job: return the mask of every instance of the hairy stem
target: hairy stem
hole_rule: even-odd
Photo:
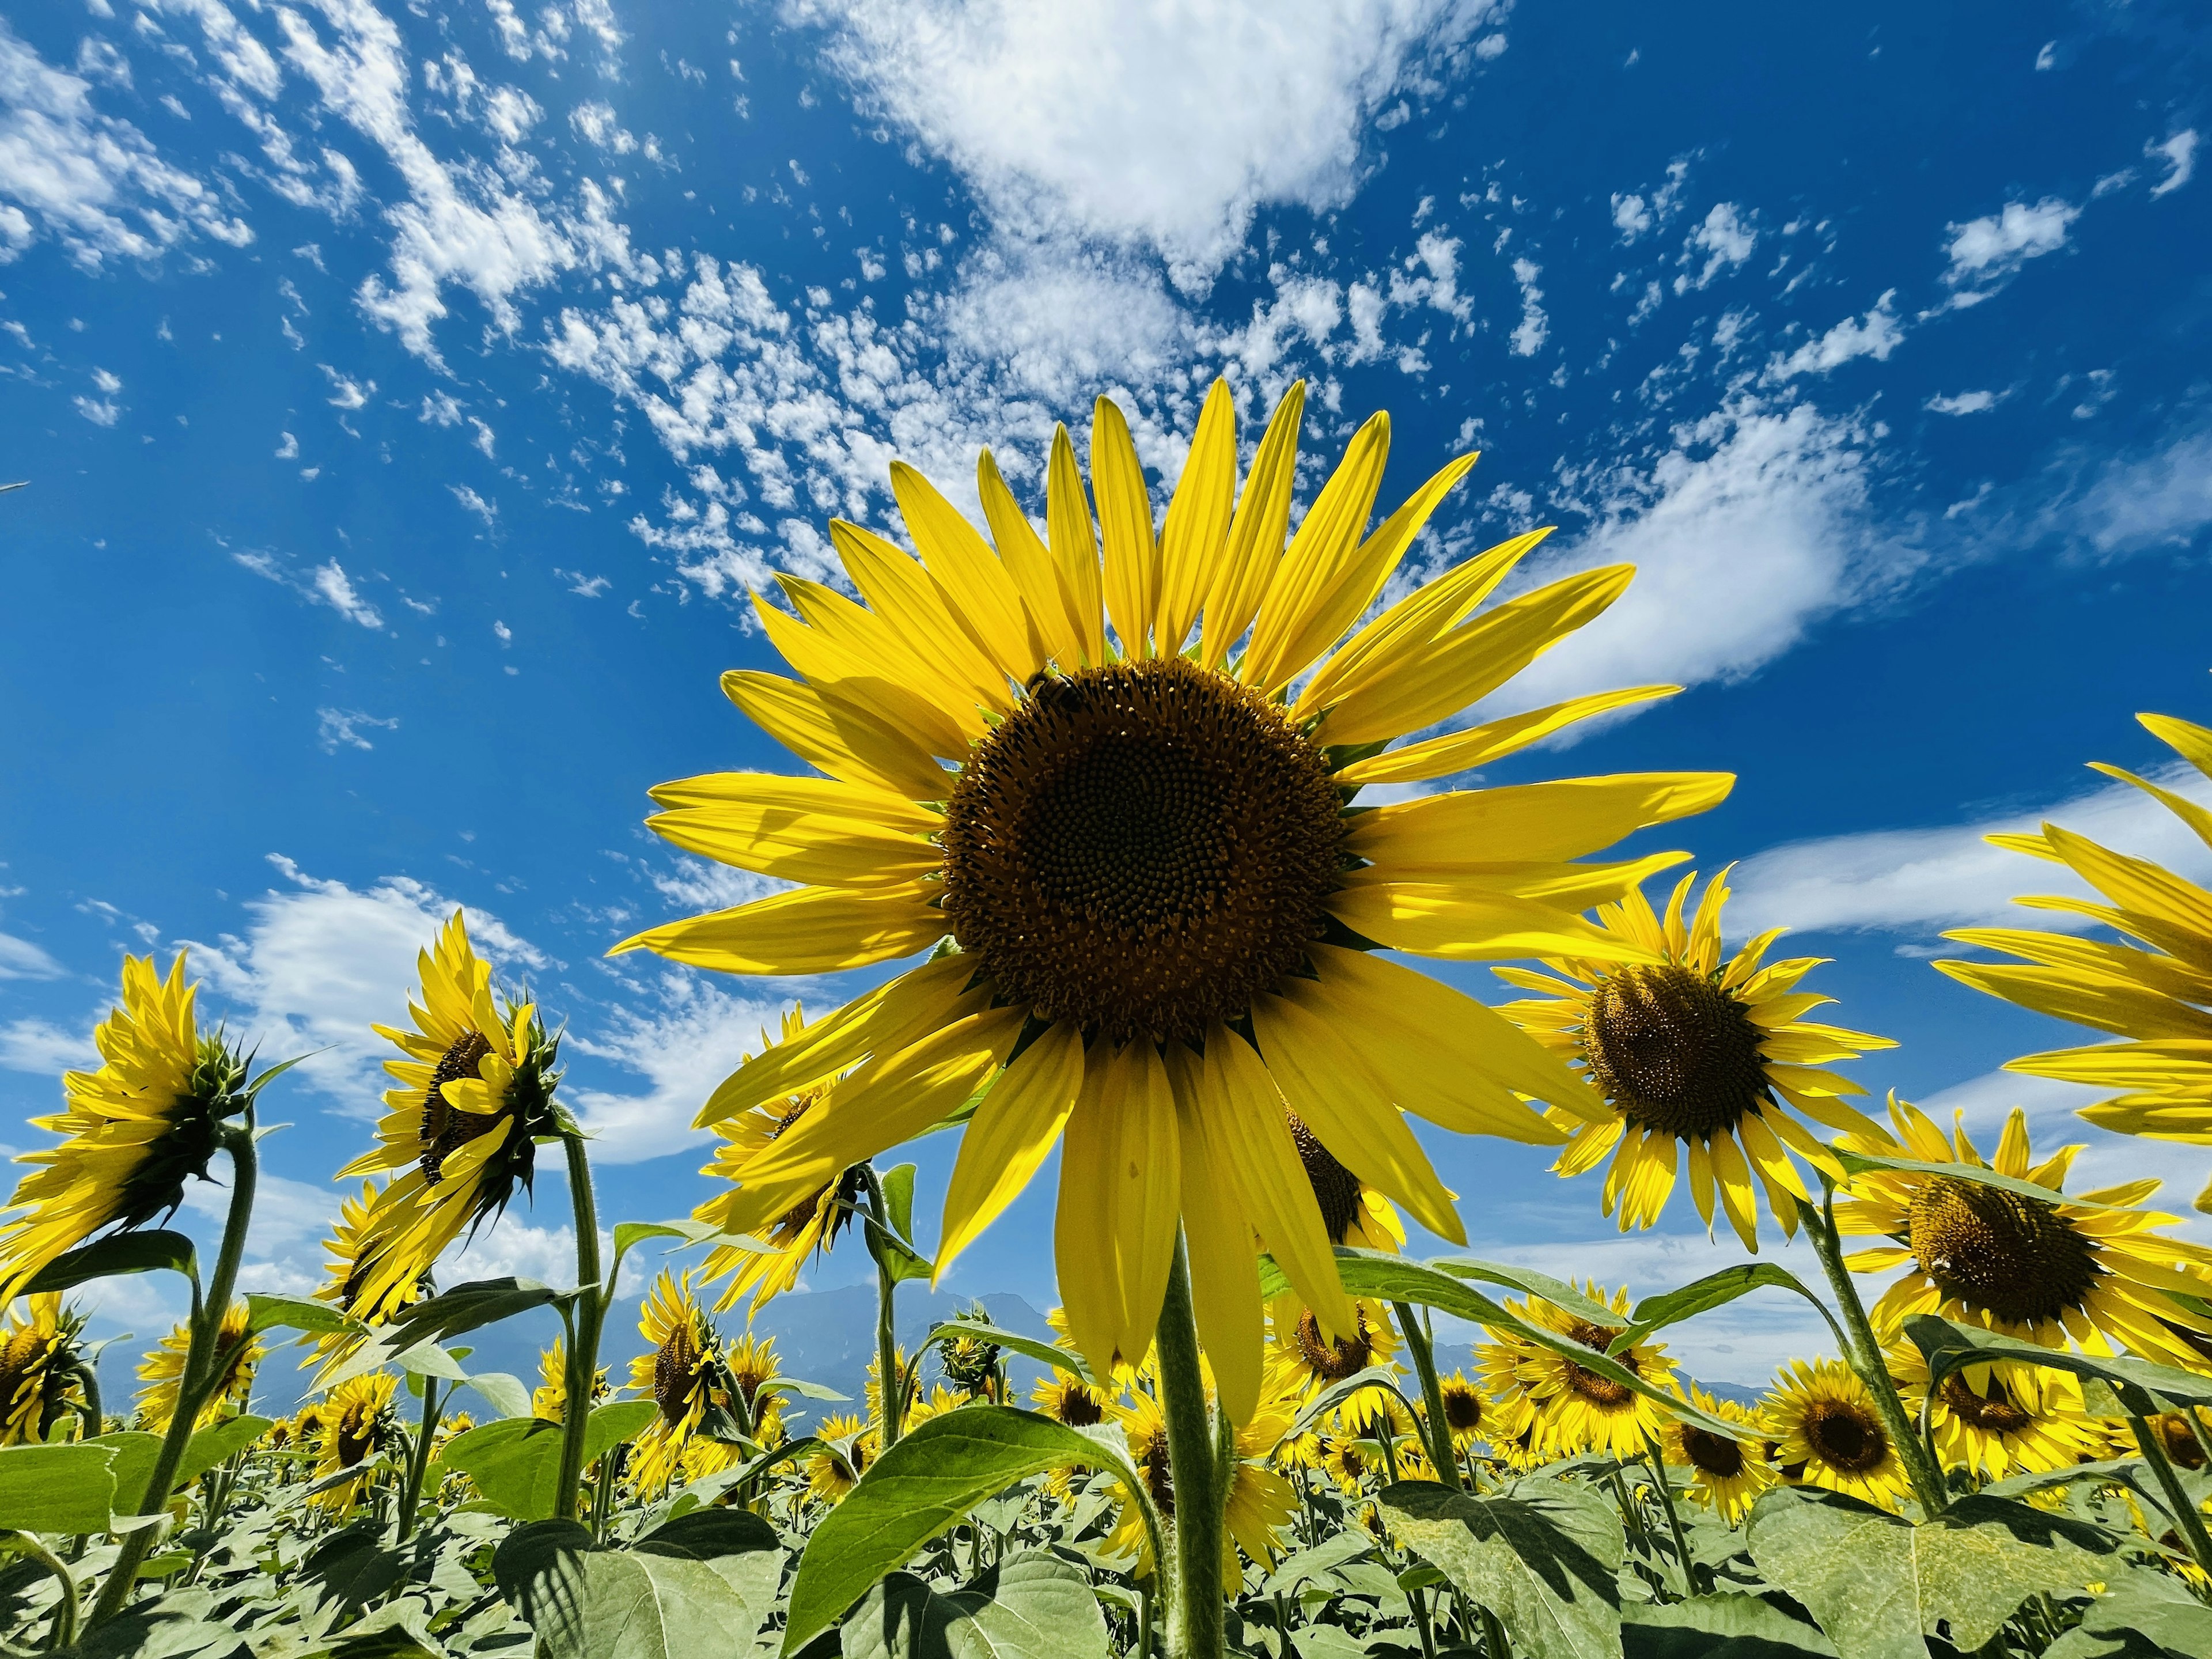
[[[1156,1335],[1161,1406],[1168,1440],[1174,1504],[1169,1640],[1170,1659],[1222,1659],[1226,1650],[1222,1565],[1223,1498],[1212,1411],[1203,1382],[1186,1250],[1179,1232]]]
[[[1458,1482],[1457,1467],[1428,1329],[1412,1305],[1400,1301],[1392,1304],[1421,1386],[1426,1417],[1426,1450],[1437,1480]]]
[[[600,1334],[611,1287],[602,1284],[599,1233],[593,1188],[581,1135],[572,1133],[562,1135],[574,1218],[578,1262],[574,1330],[567,1357],[562,1454],[557,1474],[554,1515],[573,1520],[577,1513]]]
[[[907,1389],[904,1370],[898,1359],[895,1319],[896,1282],[885,1243],[890,1229],[884,1192],[872,1164],[863,1164],[861,1169],[871,1226],[865,1228],[867,1247],[877,1268],[878,1289],[878,1455],[889,1450],[902,1436]]]

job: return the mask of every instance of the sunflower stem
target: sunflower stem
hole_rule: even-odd
[[[422,1389],[422,1407],[415,1444],[410,1449],[398,1505],[396,1542],[404,1544],[412,1534],[430,1454],[430,1449],[441,1413],[436,1378],[425,1375],[420,1378]]]
[[[1486,1659],[1508,1659],[1510,1650],[1509,1640],[1501,1623],[1492,1611],[1486,1605],[1478,1605],[1476,1609],[1483,1633]]]
[[[95,1365],[80,1361],[74,1370],[82,1395],[78,1413],[86,1431],[79,1438],[97,1437],[104,1431],[103,1404]]]
[[[54,1623],[48,1650],[64,1651],[75,1643],[79,1617],[79,1589],[73,1575],[63,1560],[54,1555],[35,1534],[21,1531],[0,1532],[0,1547],[25,1554],[49,1571],[58,1582],[60,1591],[53,1613]]]
[[[1451,1430],[1446,1417],[1429,1333],[1412,1306],[1401,1301],[1392,1304],[1421,1386],[1427,1422],[1426,1450],[1437,1480],[1457,1481],[1457,1462],[1451,1443]]]
[[[232,1195],[214,1274],[204,1299],[195,1288],[195,1307],[175,1410],[148,1479],[138,1513],[160,1516],[167,1510],[200,1411],[222,1374],[217,1351],[224,1315],[229,1308],[251,1223],[258,1170],[250,1108],[243,1122],[226,1124],[217,1133],[217,1146],[229,1153],[232,1164]],[[161,1528],[143,1526],[125,1535],[115,1562],[85,1623],[88,1630],[122,1612],[135,1588],[138,1571]]]
[[[1693,1596],[1698,1593],[1686,1532],[1672,1493],[1662,1458],[1648,1447],[1644,1455],[1658,1492],[1669,1526],[1681,1571],[1685,1596]]]
[[[1848,1341],[1844,1358],[1868,1389],[1885,1431],[1904,1465],[1915,1497],[1927,1521],[1944,1514],[1948,1504],[1947,1490],[1938,1465],[1905,1412],[1844,1255],[1833,1215],[1833,1183],[1824,1177],[1823,1201],[1818,1207],[1801,1199],[1800,1217],[1839,1309]]]
[[[895,1318],[896,1279],[884,1242],[890,1235],[888,1207],[882,1188],[871,1163],[860,1164],[869,1218],[873,1224],[865,1229],[867,1248],[877,1269],[878,1291],[878,1457],[901,1438],[905,1406],[905,1374],[898,1358]]]
[[[1222,1567],[1223,1494],[1217,1490],[1218,1449],[1201,1367],[1186,1248],[1179,1231],[1156,1334],[1160,1401],[1167,1435],[1174,1505],[1168,1652],[1171,1659],[1223,1659],[1226,1648]]]
[[[2197,1568],[2212,1575],[2212,1539],[2194,1502],[2185,1494],[2157,1431],[2148,1421],[2148,1403],[2132,1388],[2121,1392],[2121,1402],[2140,1451],[2158,1481],[2181,1537]]]
[[[562,1452],[556,1487],[554,1516],[574,1519],[578,1506],[600,1337],[611,1287],[603,1284],[594,1193],[582,1135],[573,1131],[562,1134],[575,1224],[578,1269],[574,1328],[567,1356]]]

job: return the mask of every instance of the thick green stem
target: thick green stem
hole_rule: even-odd
[[[79,1616],[78,1586],[67,1565],[52,1553],[34,1534],[19,1531],[0,1532],[0,1548],[26,1554],[50,1571],[58,1582],[59,1593],[53,1615],[54,1625],[47,1648],[54,1652],[67,1650],[75,1642]]]
[[[1510,1650],[1508,1638],[1501,1623],[1487,1606],[1478,1605],[1477,1610],[1483,1634],[1486,1659],[1507,1659]]]
[[[582,1137],[574,1133],[562,1135],[576,1232],[578,1268],[574,1339],[567,1354],[562,1455],[557,1474],[554,1515],[572,1520],[577,1513],[600,1334],[612,1287],[603,1284],[594,1193]]]
[[[861,1169],[871,1225],[865,1229],[868,1249],[877,1268],[878,1292],[878,1455],[897,1443],[902,1431],[906,1392],[904,1370],[899,1361],[895,1321],[896,1282],[885,1243],[890,1235],[888,1210],[881,1186],[871,1164],[862,1164]]]
[[[397,1542],[404,1544],[412,1534],[439,1419],[441,1405],[436,1378],[424,1375],[421,1379],[422,1392],[422,1407],[415,1443],[404,1473],[397,1518]]]
[[[1224,1514],[1212,1417],[1203,1380],[1186,1250],[1179,1233],[1156,1334],[1161,1407],[1168,1442],[1174,1503],[1173,1552],[1168,1650],[1170,1659],[1223,1659],[1226,1648],[1222,1557]]]
[[[1656,1451],[1646,1449],[1645,1457],[1668,1520],[1680,1568],[1685,1597],[1697,1595],[1698,1591],[1687,1539],[1668,1479],[1663,1460]]]
[[[1426,1450],[1437,1481],[1457,1483],[1458,1474],[1449,1424],[1447,1420],[1429,1332],[1411,1304],[1398,1301],[1392,1305],[1421,1386],[1426,1417]]]
[[[224,1315],[229,1309],[249,1231],[258,1177],[258,1162],[250,1113],[246,1121],[229,1124],[218,1131],[217,1146],[231,1155],[232,1194],[215,1272],[204,1298],[195,1285],[195,1308],[175,1411],[148,1479],[139,1513],[157,1516],[167,1510],[198,1417],[222,1374],[217,1351]],[[138,1569],[153,1546],[160,1527],[149,1524],[125,1535],[115,1563],[87,1620],[88,1629],[100,1624],[124,1609],[135,1586]]]
[[[103,1404],[95,1365],[81,1361],[74,1370],[81,1390],[82,1403],[78,1409],[84,1429],[83,1437],[97,1437],[104,1431]]]
[[[1881,1351],[1843,1255],[1833,1218],[1832,1188],[1819,1207],[1800,1200],[1800,1215],[1842,1316],[1848,1345],[1844,1358],[1865,1385],[1902,1463],[1924,1518],[1931,1520],[1945,1512],[1948,1501],[1942,1474],[1924,1440],[1916,1432],[1882,1358]]]
[[[2122,1403],[2140,1450],[2165,1494],[2179,1534],[2198,1569],[2212,1575],[2212,1535],[2209,1535],[2200,1512],[2182,1487],[2157,1431],[2147,1420],[2147,1413],[2136,1409],[2141,1396],[2131,1399],[2124,1391]]]

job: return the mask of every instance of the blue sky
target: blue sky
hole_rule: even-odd
[[[1857,1074],[1990,1127],[2018,1100],[2045,1137],[2070,1137],[2070,1095],[1991,1073],[2060,1032],[1933,974],[1936,937],[2051,881],[1979,836],[2043,813],[2203,874],[2158,810],[2080,769],[2089,758],[2157,766],[2139,708],[2212,719],[2212,392],[2208,392],[2207,20],[2185,4],[1691,9],[1410,0],[1274,0],[1267,8],[1063,8],[1036,0],[806,0],[730,6],[493,0],[54,0],[0,20],[0,1105],[11,1122],[51,1107],[112,989],[119,951],[191,945],[209,1004],[274,1054],[323,1050],[283,1092],[253,1282],[300,1291],[376,1102],[374,1020],[402,1012],[415,950],[458,902],[489,951],[568,1024],[571,1102],[602,1134],[603,1214],[665,1216],[704,1194],[692,1110],[796,990],[823,1005],[853,988],[726,981],[601,953],[634,928],[763,890],[662,848],[640,827],[652,783],[709,769],[787,764],[716,693],[722,669],[769,663],[745,596],[774,568],[823,574],[830,515],[897,529],[885,468],[903,457],[966,499],[981,445],[1031,494],[1053,423],[1117,398],[1158,483],[1170,483],[1204,386],[1226,374],[1250,434],[1285,384],[1308,377],[1311,479],[1373,408],[1393,414],[1392,501],[1466,446],[1485,454],[1418,555],[1436,565],[1540,522],[1559,525],[1535,574],[1630,559],[1644,572],[1627,599],[1524,678],[1525,704],[1608,685],[1675,680],[1683,696],[1492,775],[1714,767],[1742,775],[1729,804],[1670,835],[1708,870],[1740,860],[1729,934],[1789,923],[1850,1023],[1901,1042]],[[1625,1240],[1536,1151],[1430,1137],[1478,1249],[1657,1291],[1733,1259],[1680,1201],[1656,1236]],[[1052,1300],[1047,1179],[960,1263],[952,1287]],[[1737,1306],[1676,1345],[1703,1374],[1749,1382],[1813,1336],[1792,1309]],[[558,1174],[453,1271],[561,1272],[564,1205]],[[2084,1171],[2174,1170],[2159,1148],[2107,1139]],[[102,1317],[152,1330],[159,1291],[124,1285]],[[942,1188],[950,1147],[923,1146],[925,1208]],[[812,1276],[825,1287],[862,1274],[855,1252]]]

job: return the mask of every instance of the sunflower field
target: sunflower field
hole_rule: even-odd
[[[1647,684],[1510,714],[1513,676],[1621,596],[1626,566],[1509,587],[1537,531],[1413,584],[1400,564],[1474,459],[1456,459],[1377,521],[1389,422],[1374,416],[1294,516],[1304,386],[1292,386],[1243,462],[1232,398],[1216,384],[1163,512],[1115,405],[1098,402],[1085,470],[1060,428],[1039,526],[982,454],[980,527],[911,468],[890,473],[911,549],[833,520],[845,590],[788,577],[757,612],[790,673],[732,671],[722,690],[795,758],[788,775],[714,772],[657,786],[649,827],[672,845],[777,883],[771,897],[653,927],[613,946],[749,980],[900,966],[842,1007],[785,1024],[698,1105],[714,1196],[682,1219],[600,1217],[586,1133],[563,1102],[558,1016],[494,979],[459,914],[422,949],[415,998],[391,1012],[388,1115],[334,1176],[348,1194],[313,1297],[240,1293],[264,1109],[286,1070],[201,1018],[186,959],[128,958],[94,1070],[70,1073],[0,1219],[0,1640],[6,1652],[201,1659],[541,1655],[551,1659],[1413,1659],[2212,1655],[2212,1255],[2150,1203],[2158,1182],[2069,1191],[2077,1146],[2033,1147],[2019,1110],[1988,1146],[1839,1071],[1887,1041],[1818,1019],[1817,962],[1727,933],[1728,881],[1677,852],[1607,859],[1620,842],[1722,801],[1730,775],[1673,771],[1454,787],[1482,765],[1675,687]],[[2021,900],[2066,928],[1969,929],[1942,973],[2094,1034],[2013,1069],[2114,1091],[2083,1114],[2095,1133],[2212,1144],[2212,892],[2055,823],[2003,841],[2100,896]],[[1679,1197],[1747,1248],[1800,1237],[1817,1279],[1758,1258],[1671,1288],[1571,1282],[1460,1254],[1415,1260],[1407,1220],[1463,1250],[1468,1231],[1408,1122],[1557,1149],[1561,1199],[1648,1230]],[[938,1279],[1059,1152],[1052,1340],[963,1315],[901,1346],[900,1287]],[[866,1398],[791,1374],[750,1321],[830,1249],[866,1251],[878,1285]],[[1747,1401],[1705,1387],[1668,1355],[1671,1330],[1744,1296],[1803,1298],[1832,1338]],[[453,1246],[529,1196],[541,1156],[564,1173],[578,1254],[572,1282],[441,1279]],[[173,1275],[190,1314],[139,1360],[132,1399],[103,1398],[82,1288],[120,1274]],[[562,1328],[534,1380],[471,1368],[479,1332],[550,1309]],[[921,1237],[904,1143],[958,1137],[938,1237]],[[168,1222],[194,1181],[220,1182],[228,1215],[212,1261]],[[2212,778],[2212,729],[2145,714],[2151,732]],[[2105,768],[2211,842],[2212,812],[2145,778]],[[1492,963],[1501,1000],[1482,1002],[1413,964]],[[301,1368],[304,1403],[283,1419],[255,1409],[272,1366]],[[625,1266],[652,1280],[637,1336],[608,1328]],[[1444,1371],[1440,1343],[1474,1333],[1471,1360]]]

